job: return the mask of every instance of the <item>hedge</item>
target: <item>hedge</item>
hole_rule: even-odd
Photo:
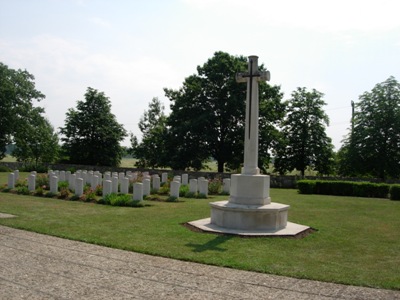
[[[337,181],[313,180],[301,180],[297,182],[297,186],[300,194],[320,194],[324,195],[347,196],[361,197],[384,198],[388,198],[389,192],[392,194],[391,186],[387,184],[381,184],[366,182]],[[400,185],[392,185],[392,189],[394,186],[393,197],[397,197],[400,201]],[[390,196],[393,201],[394,199]]]
[[[392,185],[390,189],[390,199],[393,200],[400,200],[400,184],[394,184],[396,185]]]

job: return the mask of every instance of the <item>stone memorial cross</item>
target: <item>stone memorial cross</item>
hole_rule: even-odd
[[[238,73],[236,76],[236,82],[247,82],[246,107],[245,134],[244,161],[244,166],[242,169],[242,174],[253,175],[259,175],[258,160],[258,134],[259,100],[259,96],[258,81],[270,81],[270,75],[269,71],[260,72],[258,69],[258,56],[249,56],[248,71],[247,73]]]

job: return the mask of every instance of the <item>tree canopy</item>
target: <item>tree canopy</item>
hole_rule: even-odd
[[[71,163],[82,164],[110,166],[118,166],[125,150],[119,145],[127,134],[123,126],[116,121],[116,117],[111,112],[111,103],[108,97],[103,93],[89,87],[84,95],[85,101],[77,101],[77,109],[70,108],[66,114],[65,127],[60,128],[60,133],[64,136],[60,139],[64,142],[63,147]]]
[[[6,65],[0,62],[0,145],[0,159],[5,156],[6,146],[12,142],[17,132],[24,129],[28,124],[29,117],[32,110],[34,110],[33,101],[39,101],[45,98],[44,94],[43,94],[35,88],[34,76],[25,70],[15,70],[11,69]],[[35,108],[39,112],[43,112],[43,108]]]
[[[36,168],[43,163],[53,163],[58,157],[58,151],[59,147],[57,134],[48,120],[41,115],[41,109],[36,109],[31,110],[27,120],[27,124],[26,124],[16,132],[14,139],[15,141],[15,148],[12,154],[19,161],[21,161],[28,165],[31,165]]]
[[[398,178],[400,175],[400,84],[394,77],[390,77],[385,81],[378,84],[369,92],[366,92],[359,97],[359,102],[356,103],[352,129],[347,137],[341,150],[340,170],[343,175],[357,176],[361,175],[377,177],[383,179],[390,177],[394,177]]]
[[[190,76],[185,79],[180,90],[164,89],[166,96],[171,102],[171,113],[168,119],[169,137],[168,142],[174,148],[169,156],[172,169],[184,169],[190,167],[198,169],[203,168],[203,162],[210,158],[214,158],[218,164],[218,172],[223,172],[225,166],[235,169],[243,162],[243,151],[246,86],[235,81],[235,73],[247,71],[247,59],[242,56],[233,56],[223,52],[216,52],[213,57],[201,66],[197,66],[197,73]],[[283,115],[283,107],[280,101],[282,97],[278,87],[272,87],[265,83],[260,83],[260,142],[265,146],[259,156],[262,163],[267,163],[269,156],[268,149],[273,144],[270,137],[278,132],[273,125],[278,122]],[[264,66],[260,66],[260,70],[264,70]]]
[[[331,140],[326,134],[326,130],[325,125],[329,125],[329,119],[322,107],[326,104],[323,99],[323,94],[314,89],[308,92],[305,88],[299,88],[292,93],[292,97],[287,102],[287,114],[283,123],[282,131],[284,138],[277,149],[275,163],[275,169],[281,173],[297,169],[303,177],[307,167],[310,167],[323,174],[328,174],[332,172],[333,162],[333,146]]]
[[[158,98],[154,97],[149,104],[149,109],[145,111],[140,120],[138,125],[140,130],[142,133],[142,141],[139,143],[135,135],[131,134],[131,154],[137,159],[136,166],[143,168],[151,167],[152,168],[168,166],[166,142],[168,138],[166,125],[167,117],[164,113],[164,107]]]

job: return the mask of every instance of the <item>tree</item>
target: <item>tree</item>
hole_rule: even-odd
[[[58,156],[58,137],[49,121],[41,115],[41,110],[36,108],[31,110],[29,117],[24,127],[19,129],[15,136],[16,147],[12,154],[19,161],[32,165],[36,168],[42,163],[50,163],[55,161]]]
[[[371,92],[366,92],[359,97],[359,101],[356,105],[356,109],[354,115],[354,126],[344,143],[341,150],[342,154],[340,164],[340,170],[343,175],[359,175],[372,176],[384,179],[389,176],[397,179],[400,175],[400,85],[394,77],[390,77],[385,81],[378,84],[373,88]]]
[[[292,98],[287,103],[287,114],[283,123],[283,127],[282,131],[285,138],[277,149],[275,163],[275,169],[281,173],[295,169],[299,170],[304,178],[305,168],[310,167],[323,174],[328,174],[332,171],[333,163],[333,146],[331,140],[326,134],[325,129],[325,125],[329,125],[329,119],[322,108],[325,103],[322,98],[323,94],[314,89],[310,92],[303,88],[299,88],[292,93]]]
[[[217,52],[204,65],[197,67],[197,73],[186,78],[180,90],[164,89],[166,96],[171,102],[171,112],[167,123],[170,129],[168,142],[173,150],[170,156],[172,169],[184,169],[190,167],[197,169],[203,168],[203,162],[212,157],[218,162],[218,172],[223,172],[225,164],[231,168],[237,168],[243,161],[243,151],[246,86],[235,81],[235,73],[247,71],[247,59],[242,56],[233,56],[223,52]],[[282,95],[279,91],[279,87],[271,87],[265,83],[260,83],[260,109],[260,116],[261,130],[265,130],[260,135],[260,140],[264,142],[266,146],[260,154],[260,161],[265,163],[269,146],[273,144],[265,138],[272,127],[274,122],[278,122],[280,117],[279,112],[283,110],[280,102]],[[276,108],[276,112],[270,112]],[[261,71],[265,68],[260,66]]]
[[[131,133],[131,154],[138,159],[136,166],[144,168],[150,167],[153,168],[167,166],[166,157],[166,151],[167,131],[166,122],[167,118],[164,112],[164,107],[156,96],[149,104],[149,109],[145,111],[138,124],[139,128],[142,133],[142,140],[139,144],[136,137]]]
[[[127,134],[122,125],[117,122],[115,117],[111,112],[111,104],[109,99],[104,93],[89,87],[84,95],[85,101],[77,101],[77,109],[70,108],[66,114],[65,127],[60,128],[60,133],[64,136],[60,139],[64,142],[63,146],[68,156],[71,163],[81,164],[111,166],[118,166],[121,160],[124,150],[119,144]]]
[[[5,64],[0,63],[0,144],[0,159],[5,156],[6,146],[12,142],[15,135],[20,129],[26,127],[29,114],[33,108],[33,101],[40,101],[46,97],[39,91],[35,89],[34,76],[26,71],[9,69]]]

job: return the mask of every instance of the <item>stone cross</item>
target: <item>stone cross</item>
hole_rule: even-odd
[[[247,82],[246,107],[245,134],[244,161],[244,166],[242,169],[242,174],[255,175],[259,175],[258,160],[258,138],[259,100],[259,96],[258,81],[270,81],[270,71],[260,72],[258,69],[258,56],[249,56],[248,73],[238,73],[236,76],[236,82]]]

